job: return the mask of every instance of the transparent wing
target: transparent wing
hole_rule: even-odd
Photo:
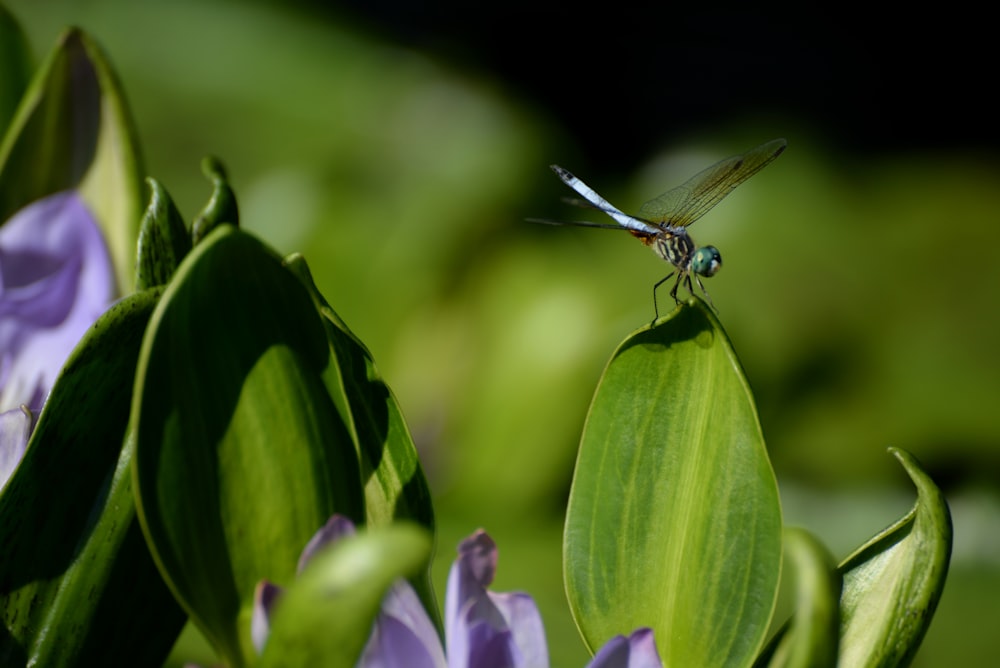
[[[725,159],[698,173],[683,184],[644,204],[636,216],[658,223],[673,226],[688,226],[712,208],[740,184],[780,155],[788,144],[785,139],[775,139],[752,149],[743,154]]]

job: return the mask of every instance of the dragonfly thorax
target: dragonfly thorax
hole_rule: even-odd
[[[686,229],[682,227],[669,227],[664,233],[657,236],[653,246],[658,255],[678,269],[682,274],[693,273],[701,276],[710,277],[717,273],[722,264],[720,252],[713,246],[696,247]]]

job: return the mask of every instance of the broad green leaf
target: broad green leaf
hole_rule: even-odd
[[[76,666],[81,665],[160,665],[186,619],[156,570],[136,520],[130,471],[132,444],[125,445],[133,381],[143,334],[160,292],[146,291],[124,298],[97,321],[70,356],[47,401],[22,462],[0,497],[0,596],[4,625],[0,638],[0,665]]]
[[[839,604],[843,581],[830,552],[813,536],[805,530],[790,528],[785,530],[785,544],[786,562],[793,572],[796,591],[796,610],[793,617],[777,634],[755,664],[772,668],[823,668],[837,665],[840,618]]]
[[[150,189],[150,200],[141,221],[138,242],[138,257],[136,265],[136,289],[141,290],[149,287],[166,285],[182,260],[191,249],[192,244],[190,235],[179,212],[170,196],[160,183],[152,178],[148,178],[147,183]]]
[[[392,392],[379,373],[369,352],[334,311],[316,288],[305,260],[299,254],[286,258],[286,265],[306,286],[323,318],[333,363],[323,379],[349,431],[357,449],[366,499],[367,522],[370,527],[384,526],[399,520],[412,520],[434,533],[434,519],[429,487],[423,473],[417,452],[399,406]],[[412,582],[432,619],[438,621],[439,615],[428,570],[413,578]]]
[[[840,666],[906,666],[911,661],[929,625],[944,587],[951,552],[952,530],[950,511],[942,494],[912,455],[900,449],[890,447],[889,452],[898,459],[917,488],[918,497],[913,509],[899,521],[874,537],[844,561],[840,567],[843,577]]]
[[[136,239],[143,205],[142,172],[131,119],[115,75],[98,46],[79,29],[70,29],[64,33],[30,85],[0,145],[0,221],[5,220],[18,210],[38,199],[63,190],[77,189],[104,230],[122,295],[131,291],[134,274]]]
[[[565,581],[572,612],[588,646],[594,650],[612,636],[651,626],[665,666],[747,665],[760,647],[775,603],[781,559],[781,514],[776,483],[767,455],[749,387],[727,337],[709,308],[694,298],[666,318],[627,337],[606,367],[590,409],[578,456],[567,514],[564,548]]]
[[[390,585],[399,578],[411,577],[426,570],[431,553],[432,537],[427,531],[417,525],[399,523],[363,531],[357,535],[339,541],[314,557],[300,576],[283,594],[277,605],[261,664],[266,667],[293,666],[323,666],[327,668],[354,668],[370,635],[373,620]]]
[[[329,349],[320,319],[303,284],[282,266],[281,259],[252,236],[223,224],[193,249],[180,266],[153,317],[141,353],[133,412],[138,440],[134,466],[140,518],[158,566],[180,602],[223,658],[233,667],[252,663],[256,655],[249,637],[253,589],[259,580],[266,579],[283,586],[292,582],[301,549],[330,516],[338,511],[360,524],[365,512],[355,447],[322,381],[330,365]]]
[[[391,390],[380,375],[368,350],[347,327],[317,290],[305,261],[300,255],[294,255],[286,260],[286,266],[304,282],[322,316],[334,363],[326,379],[328,387],[348,427],[357,447],[363,478],[366,482],[367,521],[370,526],[382,526],[401,519],[412,520],[433,531],[434,523],[429,488],[420,466],[419,458],[398,404]]]
[[[0,3],[0,137],[2,137],[30,80],[32,59],[27,39],[15,17]]]

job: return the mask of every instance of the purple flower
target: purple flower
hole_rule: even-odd
[[[532,598],[524,593],[492,593],[487,588],[494,578],[497,562],[497,549],[493,540],[482,530],[478,530],[459,544],[457,559],[452,566],[448,581],[445,605],[447,651],[449,668],[473,668],[513,666],[544,666],[548,664],[547,647],[541,618]]]
[[[116,287],[111,261],[101,233],[93,217],[75,192],[60,192],[35,202],[20,211],[0,227],[0,412],[6,420],[17,421],[23,405],[37,415],[67,358],[85,332],[114,299]],[[0,428],[0,461],[17,463],[27,438],[27,430]]]
[[[450,571],[445,604],[447,659],[436,630],[413,588],[404,580],[397,581],[387,593],[367,644],[358,663],[362,668],[532,668],[548,666],[548,654],[541,617],[532,598],[524,593],[497,593],[489,591],[497,565],[497,546],[484,530],[478,530],[459,544],[457,558]],[[652,668],[661,666],[650,629],[639,629],[627,638],[622,636],[614,638],[588,663],[588,668]],[[269,615],[280,599],[281,588],[262,582],[257,588],[253,616],[253,640],[259,652],[267,639]],[[354,532],[353,523],[341,516],[334,516],[306,546],[299,563],[300,571],[318,549]]]
[[[587,668],[663,668],[655,645],[652,628],[640,628],[627,637],[619,635],[608,641],[594,657]]]
[[[33,417],[30,412],[24,409],[15,409],[0,413],[0,488],[1,490],[23,456],[33,423]]]

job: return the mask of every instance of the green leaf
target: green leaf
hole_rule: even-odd
[[[192,247],[191,238],[180,214],[170,196],[160,183],[152,178],[148,178],[147,183],[150,189],[150,200],[141,222],[138,243],[138,257],[136,265],[136,290],[167,284],[180,263]]]
[[[48,399],[22,461],[0,497],[0,596],[4,625],[0,638],[0,665],[74,666],[83,665],[161,665],[186,619],[156,570],[136,520],[130,473],[132,447],[125,444],[134,376],[143,334],[160,292],[150,291],[133,294],[112,307],[93,326],[69,358]]]
[[[332,364],[324,380],[334,402],[351,435],[359,458],[362,480],[365,486],[367,522],[370,527],[386,526],[397,520],[410,520],[423,526],[433,534],[434,518],[429,487],[421,467],[418,455],[400,408],[391,390],[380,375],[368,350],[327,303],[315,285],[305,260],[298,254],[286,258],[286,265],[305,285],[322,317],[330,347]],[[432,619],[439,623],[439,613],[428,569],[411,580]]]
[[[27,39],[15,18],[4,6],[0,4],[0,136],[1,138],[11,120],[30,79],[32,58]]]
[[[830,553],[817,539],[805,530],[790,528],[785,530],[785,554],[795,576],[796,592],[796,612],[775,636],[754,665],[775,668],[821,668],[837,666],[840,618],[839,604],[842,584],[841,576]]]
[[[664,665],[707,666],[747,664],[760,647],[775,603],[781,559],[781,514],[777,489],[747,382],[724,331],[704,303],[694,298],[654,326],[638,330],[621,344],[608,364],[591,405],[577,461],[566,520],[564,563],[567,594],[577,624],[592,651],[611,637],[644,626],[652,627]]]
[[[844,582],[841,604],[841,665],[858,666],[903,666],[909,664],[926,632],[943,590],[951,554],[952,528],[948,506],[942,494],[911,454],[891,447],[888,451],[898,459],[917,488],[918,497],[913,509],[899,521],[874,537],[841,564]]]
[[[332,514],[340,512],[360,524],[365,512],[355,447],[322,381],[331,361],[323,326],[307,291],[273,252],[251,236],[223,224],[196,246],[180,265],[151,321],[140,358],[133,415],[138,435],[134,466],[140,518],[158,566],[180,602],[223,658],[234,667],[254,662],[255,655],[249,635],[254,586],[264,578],[282,586],[292,583],[301,549]]]
[[[305,260],[297,254],[286,259],[286,265],[307,287],[323,319],[334,365],[325,378],[329,390],[354,440],[361,464],[362,478],[366,481],[367,521],[370,526],[382,526],[401,519],[412,520],[433,531],[434,521],[429,488],[420,466],[419,458],[400,408],[391,390],[380,375],[368,350],[333,310],[316,288]]]
[[[197,244],[219,225],[225,223],[238,226],[239,220],[238,206],[234,193],[228,183],[228,176],[222,163],[217,159],[210,156],[202,160],[202,172],[213,185],[213,191],[208,203],[192,224],[192,244]]]
[[[417,525],[399,523],[369,530],[339,541],[313,557],[301,575],[283,594],[277,604],[261,663],[265,667],[292,666],[314,666],[354,668],[370,635],[373,620],[390,585],[399,578],[410,577],[426,570],[432,549],[432,535]]]
[[[104,231],[122,295],[131,290],[134,272],[136,240],[143,203],[141,167],[132,124],[118,81],[98,46],[79,29],[70,29],[64,33],[30,85],[0,145],[0,222],[25,206],[52,193],[73,189],[78,190]]]

